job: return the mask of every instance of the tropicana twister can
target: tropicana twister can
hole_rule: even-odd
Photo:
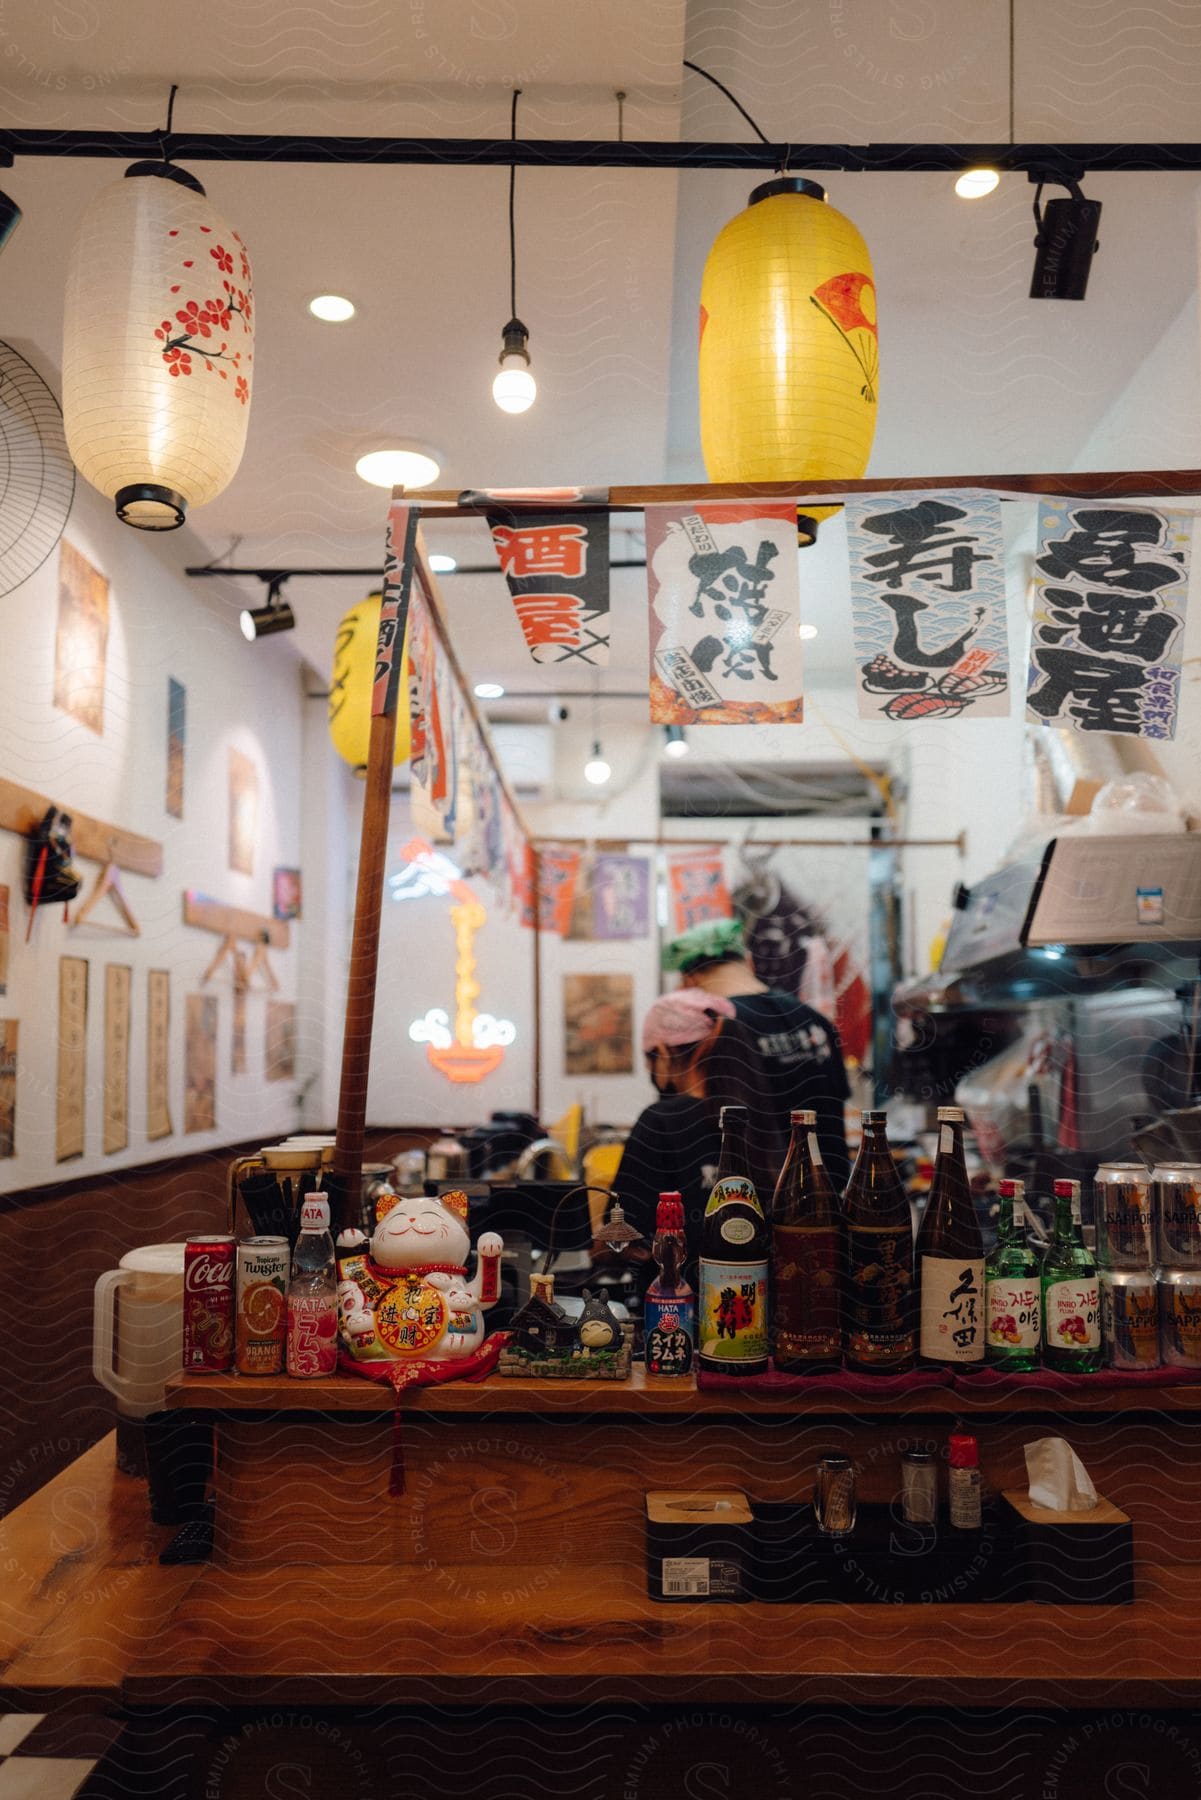
[[[267,1375],[283,1373],[285,1358],[286,1328],[286,1290],[290,1264],[289,1246],[286,1237],[256,1236],[239,1244],[237,1254],[237,1296],[235,1318],[235,1351],[237,1372],[246,1375]]]

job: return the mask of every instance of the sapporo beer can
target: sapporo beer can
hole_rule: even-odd
[[[290,1264],[289,1243],[285,1237],[256,1236],[239,1244],[237,1252],[237,1278],[235,1324],[235,1360],[238,1373],[248,1375],[272,1375],[284,1371],[286,1335],[286,1289]]]
[[[1185,1269],[1162,1269],[1159,1274],[1159,1295],[1162,1360],[1166,1366],[1201,1370],[1201,1270]]]
[[[1152,1179],[1144,1164],[1131,1162],[1108,1162],[1098,1168],[1093,1180],[1097,1259],[1100,1266],[1116,1269],[1151,1270],[1155,1263],[1155,1252],[1152,1199]]]
[[[207,1234],[190,1237],[185,1245],[183,1296],[183,1369],[189,1373],[227,1372],[233,1365],[233,1329],[235,1262],[235,1238],[226,1234]]]
[[[1152,1177],[1153,1193],[1158,1235],[1158,1259],[1162,1267],[1174,1269],[1201,1269],[1201,1165],[1182,1163],[1157,1165]]]
[[[1156,1368],[1160,1365],[1159,1293],[1155,1271],[1139,1269],[1102,1269],[1099,1275],[1104,1350],[1107,1366],[1117,1369],[1132,1370]]]

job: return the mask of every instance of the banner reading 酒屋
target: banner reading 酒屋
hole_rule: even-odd
[[[854,496],[845,505],[859,716],[900,719],[1005,716],[1010,710],[1004,546],[999,498],[964,490],[915,497],[903,493]]]
[[[1035,598],[1027,697],[1027,719],[1075,731],[1121,734],[1161,740],[1176,736],[1194,515],[1119,505],[1040,503],[1035,573]]]
[[[645,511],[650,635],[650,718],[662,724],[801,722],[804,716],[799,614],[796,503],[748,501],[734,503],[649,505]]]
[[[731,899],[725,877],[723,852],[718,847],[670,854],[668,861],[668,872],[673,914],[673,934],[678,936],[691,927],[706,920],[731,917],[732,911]]]
[[[607,513],[545,512],[489,512],[488,519],[496,550],[530,654],[537,664],[577,663],[597,667],[608,666],[610,637],[609,528]]]

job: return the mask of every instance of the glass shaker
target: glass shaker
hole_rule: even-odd
[[[856,1502],[854,1469],[849,1458],[843,1454],[829,1453],[819,1458],[814,1489],[813,1504],[819,1530],[827,1536],[845,1536],[853,1531],[856,1515]]]

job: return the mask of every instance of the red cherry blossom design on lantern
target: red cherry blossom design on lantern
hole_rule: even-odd
[[[178,235],[178,228],[172,228],[169,232],[169,237],[174,237]]]
[[[209,254],[217,263],[218,267],[223,273],[231,274],[233,270],[233,260],[231,255],[221,243],[211,248]]]
[[[206,308],[203,311],[198,301],[192,300],[176,313],[176,318],[188,335],[199,335],[206,338],[211,336],[211,320]]]
[[[211,228],[206,226],[201,225],[199,228],[202,233],[208,234],[211,232]]]
[[[249,396],[249,387],[246,378],[238,375],[235,385],[235,397],[243,405],[247,404]]]
[[[169,366],[171,376],[190,375],[192,371],[192,364],[191,359],[180,347],[172,347],[163,351],[164,360]]]
[[[171,333],[171,322],[165,318],[161,323],[160,327],[155,330],[155,337],[161,341],[166,342]]]
[[[190,258],[184,261],[183,265],[185,268],[189,268],[193,267],[193,262]]]

